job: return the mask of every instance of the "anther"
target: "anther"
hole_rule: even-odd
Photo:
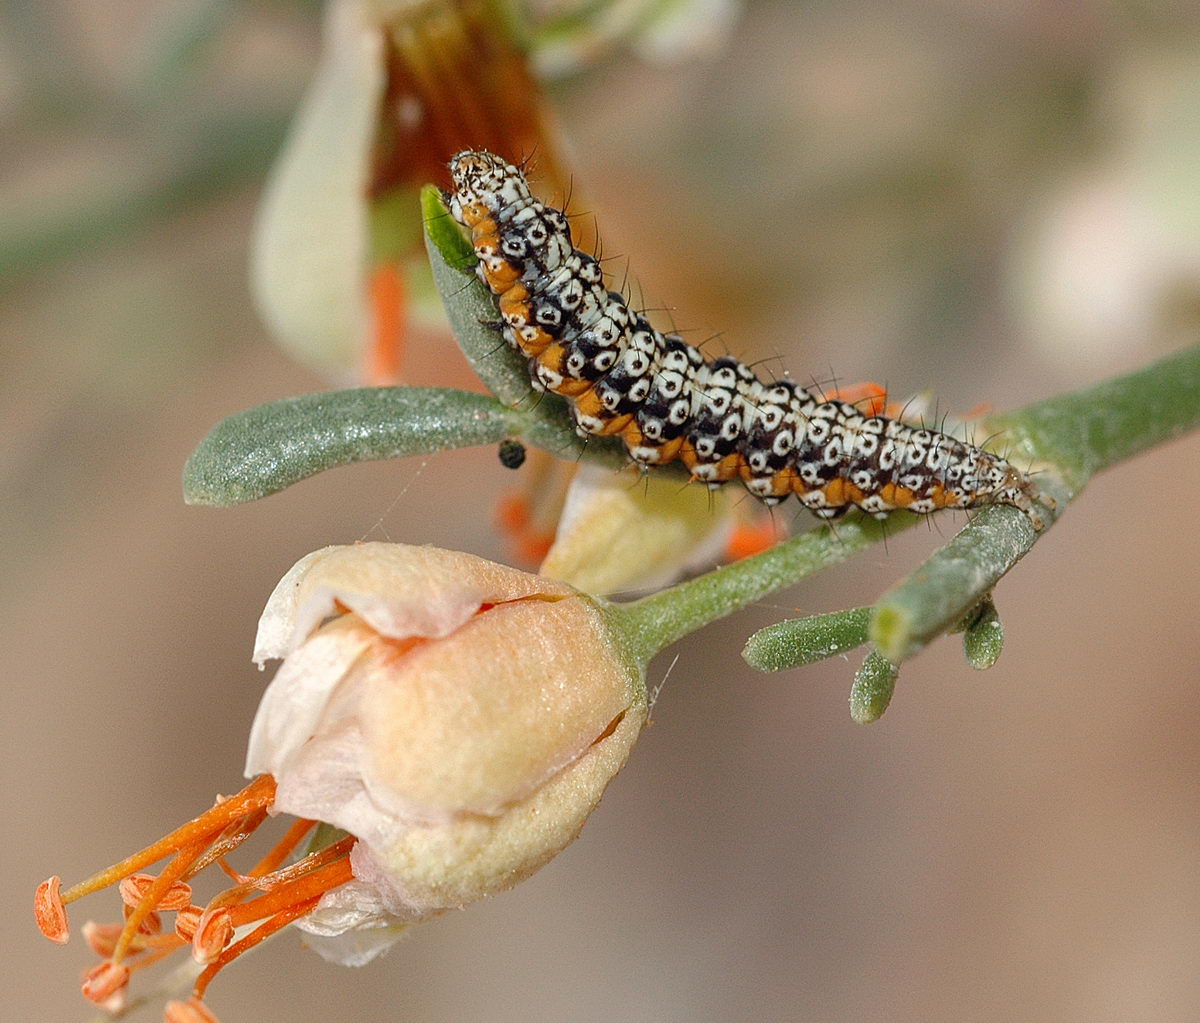
[[[107,959],[112,956],[122,929],[120,924],[101,924],[90,920],[85,923],[81,929],[82,936],[94,954],[103,959]]]
[[[206,965],[214,961],[231,941],[234,933],[234,926],[229,909],[224,907],[216,907],[204,911],[200,916],[192,938],[192,957],[197,963]]]
[[[130,968],[124,964],[106,960],[86,971],[83,976],[82,993],[87,999],[101,1005],[125,987],[130,977]]]
[[[154,911],[149,911],[137,926],[137,934],[147,936],[159,934],[162,929],[162,923],[160,915]],[[123,911],[124,919],[127,920],[135,912],[136,906],[126,905]]]
[[[192,941],[203,911],[201,907],[195,905],[191,905],[177,912],[174,928],[176,935],[188,942]]]
[[[69,924],[65,906],[61,897],[61,877],[52,876],[39,885],[35,893],[34,909],[37,925],[45,936],[56,943],[65,944],[69,938]]]
[[[119,885],[119,891],[122,899],[127,906],[134,907],[139,905],[156,879],[152,874],[138,873],[123,879]],[[192,888],[182,881],[174,881],[165,893],[157,901],[154,908],[163,911],[175,911],[186,907],[192,903]]]

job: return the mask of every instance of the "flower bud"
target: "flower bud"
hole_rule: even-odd
[[[626,758],[645,720],[647,707],[641,665],[627,654],[599,604],[568,586],[466,555],[429,548],[373,543],[320,550],[300,561],[277,586],[261,619],[255,659],[285,658],[262,701],[251,735],[247,774],[270,773],[277,782],[274,810],[332,823],[359,839],[351,854],[354,880],[324,895],[316,911],[297,923],[311,934],[333,939],[314,946],[328,958],[363,963],[383,947],[399,928],[507,889],[535,871],[573,840]]]

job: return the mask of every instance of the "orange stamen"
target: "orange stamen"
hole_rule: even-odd
[[[80,928],[84,939],[93,953],[102,958],[109,959],[113,954],[123,928],[121,924],[102,924],[89,920]],[[176,934],[158,934],[150,935],[138,934],[131,943],[130,951],[136,954],[151,949],[166,948],[171,951],[182,943],[187,944]]]
[[[122,959],[144,920],[170,891],[179,878],[191,867],[204,850],[209,840],[207,836],[182,847],[158,876],[144,889],[141,900],[127,916],[122,934],[113,953],[113,959],[118,962]],[[190,905],[190,887],[187,894]]]
[[[549,533],[535,533],[520,538],[516,545],[517,556],[523,561],[530,564],[536,564],[544,560],[553,545],[554,535]]]
[[[219,906],[203,912],[196,926],[191,941],[193,958],[197,963],[206,964],[213,962],[233,939],[234,929],[229,908],[223,906]]]
[[[395,263],[382,263],[375,268],[370,280],[370,301],[374,317],[374,329],[368,346],[366,370],[366,382],[371,385],[393,385],[399,382],[405,346],[405,299],[401,267]]]
[[[184,877],[190,877],[202,871],[214,862],[220,862],[222,867],[227,873],[231,873],[224,864],[223,858],[249,838],[267,817],[267,808],[263,807],[241,819],[230,824],[208,850],[196,862]]]
[[[196,929],[199,923],[203,911],[200,906],[193,905],[181,910],[177,913],[175,923],[175,934],[188,942],[192,941]]]
[[[758,554],[772,547],[782,539],[782,530],[767,518],[756,525],[738,524],[726,544],[726,556],[729,561],[736,561]]]
[[[160,933],[162,928],[162,923],[160,915],[156,912],[152,911],[143,918],[137,929],[138,934],[143,935],[154,935]],[[123,912],[123,919],[128,920],[129,916],[132,915],[134,906],[126,905]]]
[[[210,809],[149,846],[68,889],[60,898],[64,905],[92,892],[102,889],[180,849],[184,845],[202,837],[206,838],[222,830],[232,822],[272,803],[276,787],[274,778],[269,775],[261,775],[238,794],[217,803]]]
[[[306,874],[302,877],[274,888],[259,898],[239,905],[229,910],[231,921],[235,928],[287,910],[299,901],[307,901],[314,896],[318,898],[326,892],[353,879],[353,872],[348,858],[344,857],[326,866]]]
[[[269,891],[346,856],[357,840],[352,836],[348,836],[327,847],[311,854],[293,864],[261,877],[250,877],[240,884],[224,891],[210,901],[206,909],[231,905],[241,902],[253,891]]]
[[[351,879],[354,875],[347,855],[356,841],[351,835],[338,842],[272,874],[257,878],[225,891],[212,900],[201,916],[192,938],[192,956],[199,963],[209,963],[215,960],[232,938],[236,928],[289,909],[295,903],[317,897]],[[240,901],[256,889],[268,893],[250,902]]]
[[[111,961],[105,961],[91,968],[84,973],[82,984],[82,992],[85,997],[98,1004],[103,1003],[127,985],[131,972],[128,966]]]
[[[306,915],[314,909],[322,896],[317,895],[309,899],[281,911],[226,950],[200,974],[195,983],[193,990],[194,999],[201,999],[207,987],[218,972],[241,955],[293,921]]]
[[[169,956],[181,948],[187,945],[186,941],[173,934],[155,936],[145,941],[146,947],[134,958],[127,958],[123,964],[128,966],[131,973],[145,968]]]
[[[100,924],[90,920],[85,923],[81,929],[82,936],[94,954],[101,958],[107,959],[111,956],[122,929],[120,924]]]
[[[496,511],[496,517],[497,525],[503,530],[511,534],[517,533],[526,528],[531,518],[529,502],[522,494],[509,494],[500,498],[497,502]]]
[[[272,850],[249,872],[248,877],[259,877],[276,870],[279,866],[296,847],[304,837],[316,824],[316,820],[298,819],[291,826],[288,831]]]
[[[126,906],[135,907],[141,903],[156,880],[152,874],[138,873],[123,879],[117,888]],[[155,903],[157,909],[163,911],[176,911],[190,905],[192,900],[192,890],[188,884],[178,880],[171,883],[167,890]]]
[[[41,883],[36,890],[34,904],[35,919],[38,927],[46,937],[57,943],[64,944],[69,940],[69,924],[61,893],[61,878],[56,875]]]
[[[265,819],[275,797],[275,780],[264,774],[232,798],[218,800],[212,808],[152,845],[63,892],[57,875],[37,888],[34,911],[40,929],[53,940],[64,942],[69,932],[65,904],[106,885],[116,883],[124,905],[124,925],[87,923],[82,932],[91,950],[105,959],[83,975],[82,991],[91,1001],[117,1012],[123,1008],[130,975],[191,944],[197,960],[208,964],[192,1000],[171,1002],[165,1017],[177,1023],[211,1023],[216,1019],[198,998],[217,970],[283,927],[315,909],[324,894],[354,878],[348,855],[358,839],[350,835],[285,867],[280,866],[318,822],[298,819],[247,875],[228,868],[223,857],[243,842]],[[237,882],[203,908],[192,903],[192,887],[185,881],[211,863],[218,862]],[[159,910],[177,913],[173,931],[163,934]],[[139,869],[170,856],[157,877]],[[263,921],[240,941],[232,944],[237,928]]]

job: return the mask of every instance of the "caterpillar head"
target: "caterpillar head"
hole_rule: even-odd
[[[455,188],[455,196],[463,206],[476,204],[494,214],[504,207],[530,198],[529,190],[520,172],[500,157],[485,151],[466,150],[455,155],[448,165]]]

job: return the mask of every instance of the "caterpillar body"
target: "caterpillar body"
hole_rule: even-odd
[[[852,404],[823,397],[789,380],[762,381],[749,367],[729,355],[711,360],[677,336],[659,332],[617,292],[609,290],[596,258],[573,247],[567,215],[535,199],[521,170],[485,151],[463,151],[448,164],[455,190],[446,197],[452,216],[470,232],[480,278],[496,296],[505,341],[528,357],[533,386],[566,397],[580,435],[619,435],[634,462],[650,467],[680,459],[695,479],[715,488],[735,478],[764,503],[775,504],[793,494],[821,519],[835,519],[853,506],[881,519],[899,507],[924,514],[942,508],[974,508],[997,503],[1013,505],[1027,513],[1037,530],[1045,525],[1032,503],[1052,504],[1026,476],[1002,457],[946,434],[880,415],[866,414]]]

